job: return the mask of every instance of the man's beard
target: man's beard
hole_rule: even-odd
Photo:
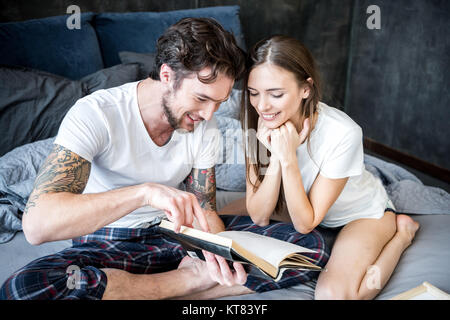
[[[162,100],[162,107],[165,115],[168,121],[170,126],[175,130],[180,133],[188,133],[193,131],[195,129],[189,130],[181,127],[181,124],[183,120],[184,115],[179,119],[177,119],[170,109],[168,101],[169,93],[167,93],[163,95]]]
[[[167,100],[168,94],[164,94],[162,98],[162,105],[164,113],[171,127],[175,130],[177,130],[179,127],[180,129],[180,124],[182,119],[178,120],[173,114],[168,105],[168,101]]]

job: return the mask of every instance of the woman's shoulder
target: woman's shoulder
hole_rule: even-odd
[[[323,102],[319,102],[318,107],[318,114],[319,118],[322,118],[324,122],[344,128],[348,128],[350,129],[356,127],[360,127],[352,118],[343,111],[335,107],[332,107]]]
[[[324,103],[320,103],[319,106],[318,125],[319,123],[315,144],[318,150],[317,157],[321,164],[320,170],[322,175],[329,178],[334,179],[356,175],[360,174],[363,166],[363,146],[362,131],[361,127],[344,112],[336,108],[328,106]]]
[[[361,127],[349,116],[343,111],[338,109],[339,108],[332,107],[323,102],[319,102],[318,109],[318,116],[317,125],[321,131],[326,132],[333,132],[335,136],[340,134],[344,135],[350,133],[348,132],[360,131]]]
[[[334,148],[337,144],[345,143],[356,144],[362,142],[362,130],[360,126],[344,112],[336,108],[330,106],[322,102],[320,102],[318,106],[318,116],[316,124],[311,134],[311,143],[322,149]]]

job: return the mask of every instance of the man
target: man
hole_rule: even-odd
[[[185,18],[172,26],[158,39],[155,69],[150,78],[111,89],[98,91],[77,101],[63,120],[52,151],[41,168],[23,215],[23,230],[28,241],[33,244],[73,238],[73,246],[55,254],[35,260],[12,275],[1,288],[0,297],[10,299],[157,299],[198,297],[209,298],[254,292],[256,281],[249,281],[241,264],[234,263],[232,270],[223,258],[204,251],[206,262],[190,258],[177,242],[160,234],[155,222],[163,215],[175,223],[177,230],[182,225],[193,226],[214,233],[226,229],[216,212],[214,167],[220,138],[213,115],[220,105],[230,94],[235,80],[240,78],[244,71],[244,54],[237,46],[234,37],[213,20],[204,18]],[[185,181],[186,191],[181,190]]]

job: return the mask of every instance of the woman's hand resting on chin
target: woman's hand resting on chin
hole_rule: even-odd
[[[309,118],[306,118],[303,123],[303,128],[299,134],[293,123],[289,120],[278,128],[271,130],[270,136],[271,146],[271,151],[279,160],[282,165],[287,165],[293,162],[297,163],[296,150],[306,139],[308,135],[310,129],[310,125]]]

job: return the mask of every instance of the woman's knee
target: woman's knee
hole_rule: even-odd
[[[318,300],[359,300],[358,294],[356,289],[354,290],[345,286],[345,284],[337,282],[329,282],[327,283],[322,283],[317,285],[315,291],[315,299]]]

